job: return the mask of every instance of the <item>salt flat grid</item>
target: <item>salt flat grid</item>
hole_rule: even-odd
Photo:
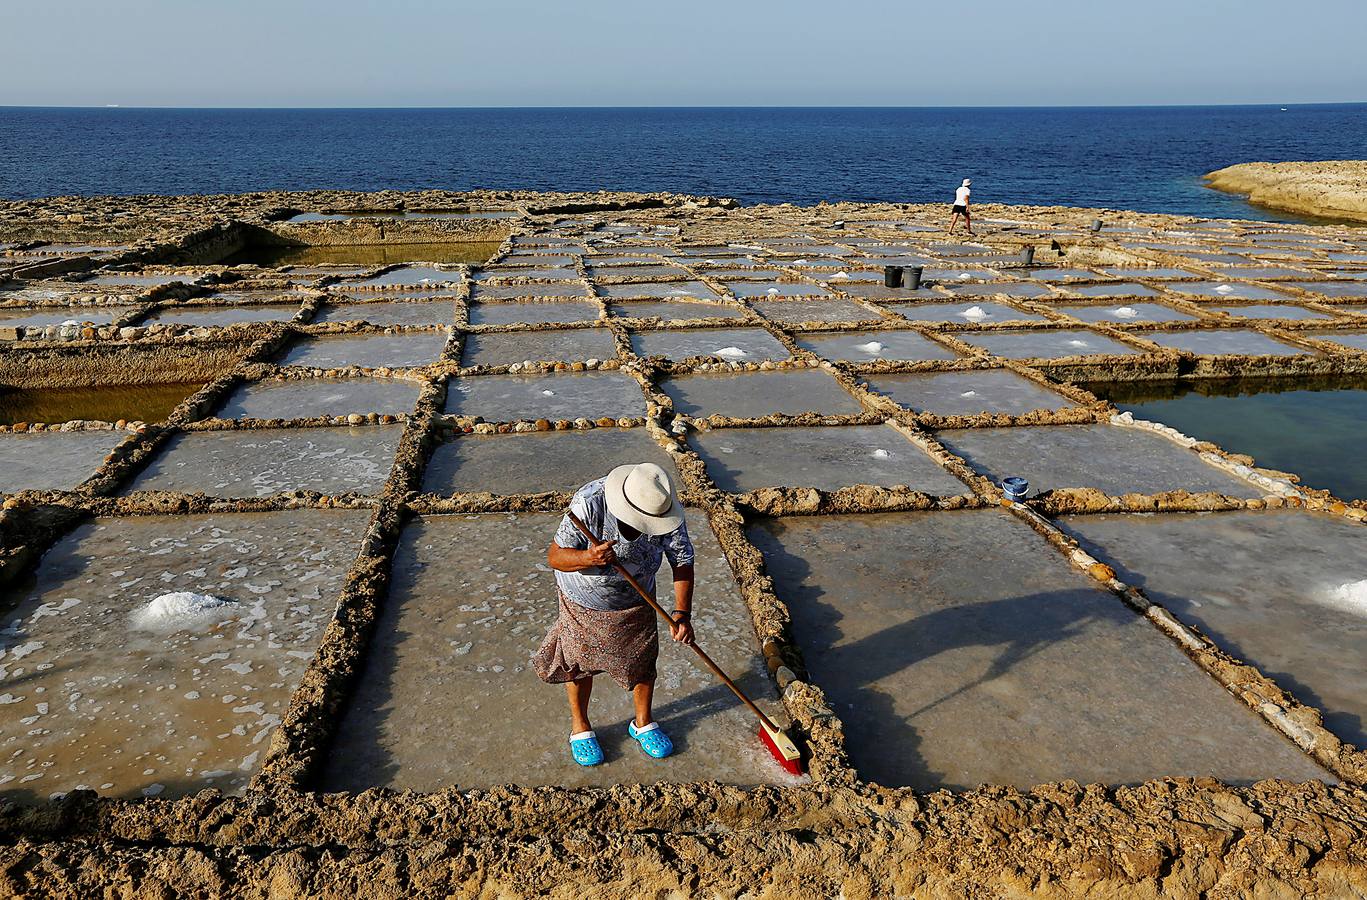
[[[436,447],[460,447],[467,434],[518,442],[519,433],[639,428],[673,456],[688,499],[707,511],[755,620],[757,644],[782,690],[802,680],[802,635],[786,633],[783,598],[754,582],[757,551],[735,524],[765,517],[984,508],[1004,501],[999,486],[936,437],[943,430],[1091,425],[1160,437],[1181,453],[1256,488],[1253,496],[1139,490],[1096,496],[1068,483],[1008,509],[1074,563],[1184,646],[1216,679],[1215,645],[1176,622],[1078,548],[1052,519],[1062,514],[1156,509],[1168,513],[1302,505],[1361,520],[1360,510],[1248,469],[1240,460],[1161,429],[1132,422],[1067,381],[1076,373],[1128,377],[1181,365],[1190,373],[1317,371],[1361,365],[1363,352],[1331,340],[1367,320],[1326,291],[1277,287],[1286,304],[1327,315],[1309,320],[1241,319],[1214,307],[1268,291],[1240,291],[1241,280],[1211,282],[1200,258],[1155,248],[1146,261],[1190,272],[1195,293],[1178,281],[1125,274],[1145,291],[1089,301],[1116,307],[1115,321],[1083,323],[1062,310],[1093,295],[1077,285],[1123,284],[1094,265],[1074,267],[1040,296],[1017,296],[1018,274],[1001,242],[959,243],[924,236],[917,222],[793,223],[776,214],[758,235],[696,250],[688,232],[664,238],[647,214],[613,214],[618,226],[590,214],[525,220],[481,272],[501,285],[496,292],[473,291],[468,267],[393,266],[301,284],[299,313],[288,323],[248,322],[158,331],[145,324],[188,303],[172,293],[127,296],[146,301],[114,323],[113,340],[132,344],[151,335],[238,336],[252,345],[242,364],[187,400],[167,421],[133,433],[80,487],[55,493],[88,514],[145,515],[188,490],[192,507],[198,491],[255,509],[337,505],[373,511],[370,540],[357,557],[356,572],[393,551],[407,516],[523,509],[558,511],[569,498],[564,486],[533,483],[507,493],[424,493],[423,473]],[[177,433],[205,434],[242,428],[241,420],[217,419],[214,411],[241,386],[378,377],[410,381],[421,393],[406,413],[334,407],[305,418],[287,415],[246,422],[290,429],[404,426],[387,481],[367,490],[249,492],[208,482],[114,500],[109,495],[161,461]],[[828,486],[781,483],[731,495],[716,489],[718,467],[680,441],[693,435],[724,436],[729,429],[762,428],[781,447],[785,428],[853,429],[883,423],[901,435],[895,453],[915,452],[943,467],[963,488],[935,495],[900,484]],[[316,768],[298,761],[326,751],[329,726],[299,725],[321,709],[344,707],[351,687],[328,668],[339,647],[323,647],[310,665],[328,689],[293,698],[281,739],[254,778],[256,787],[304,787]],[[956,283],[1002,284],[1002,291],[958,299],[961,314],[921,321],[890,306],[910,294],[872,300],[841,289],[876,268],[875,248],[891,260],[914,254],[949,281],[930,285],[936,306],[955,301]],[[1007,375],[1059,402],[993,411],[970,385],[948,406],[903,400],[877,388],[879,377],[955,375],[971,385],[989,373]],[[723,333],[738,326],[767,333],[789,357],[761,360],[729,340],[682,359],[637,356],[638,337],[682,331]],[[641,246],[642,295],[683,300],[695,291],[730,314],[682,321],[614,318],[617,296],[628,294],[635,246]],[[734,395],[751,397],[744,416],[700,408],[682,415],[668,384],[691,377],[734,382]],[[1212,357],[1162,346],[1169,335],[1222,337],[1244,331],[1287,353]],[[791,703],[787,710],[810,735],[812,775],[820,782],[854,778],[829,731]],[[1057,334],[1056,345],[1078,352],[1001,359],[985,351],[973,337]],[[1323,730],[1292,738],[1336,776],[1357,777],[1356,751]],[[511,414],[451,403],[465,386],[493,384],[500,378],[526,389]],[[395,302],[390,292],[435,284],[434,296],[453,316],[443,327],[426,316],[394,315]],[[153,289],[194,281],[209,270],[100,276],[97,286],[127,286],[134,277]],[[787,396],[782,383],[801,378],[849,401],[839,410],[823,410]],[[858,331],[867,359],[823,358],[810,339]],[[1190,318],[1163,323],[1126,317],[1125,295],[1154,299]],[[1245,223],[1181,237],[1197,246],[1265,235],[1270,226]],[[916,334],[936,351],[885,358],[879,332]],[[546,323],[540,306],[584,301],[598,306],[595,320]],[[575,381],[591,377],[613,388],[592,416],[578,415]],[[469,325],[472,308],[539,308],[528,320]],[[465,356],[467,345],[485,335],[502,338],[510,351],[488,360]],[[1330,254],[1352,245],[1344,237],[1313,248],[1297,266],[1337,263]],[[354,317],[358,288],[386,307],[385,323]],[[17,344],[39,346],[71,325],[16,333]],[[578,277],[567,294],[563,278],[543,279],[547,266],[572,266]],[[1258,711],[1276,726],[1278,713],[1303,708],[1294,697]],[[1020,320],[985,322],[989,305],[1021,312]],[[344,592],[339,617],[372,615]],[[362,632],[337,639],[363,658],[367,640]],[[521,336],[545,350],[522,360],[515,351]],[[849,259],[849,270],[807,266],[819,254],[823,261]],[[1090,354],[1091,336],[1126,353]],[[309,354],[316,341],[344,345],[341,353]],[[612,257],[612,274],[597,275],[593,258]],[[1133,245],[1112,264],[1146,259]],[[588,330],[608,336],[609,343],[580,341]],[[641,400],[623,403],[622,388],[632,385]],[[660,276],[662,258],[683,274]],[[1056,236],[1075,241],[1082,233],[1063,227]],[[758,394],[749,386],[762,382],[778,386]],[[1249,239],[1246,255],[1258,260],[1257,244]],[[991,264],[962,271],[975,257]],[[756,279],[737,275],[753,265]]]

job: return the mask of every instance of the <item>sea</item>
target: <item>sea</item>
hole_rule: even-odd
[[[813,204],[823,200],[948,202],[962,178],[971,177],[977,202],[1109,207],[1198,216],[1298,220],[1203,187],[1202,174],[1239,161],[1360,158],[1367,143],[1367,104],[1062,108],[600,108],[486,109],[197,109],[0,107],[0,197],[161,193],[222,193],[272,189],[490,189],[667,191],[734,197],[745,203]]]

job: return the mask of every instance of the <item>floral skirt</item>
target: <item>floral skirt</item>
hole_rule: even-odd
[[[548,683],[564,683],[599,674],[606,674],[628,691],[636,684],[655,680],[659,643],[655,612],[647,603],[624,610],[603,611],[586,608],[570,600],[561,592],[559,596],[559,617],[549,631],[533,659],[533,667],[539,678]]]

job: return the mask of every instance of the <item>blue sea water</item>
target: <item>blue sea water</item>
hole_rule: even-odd
[[[236,110],[232,109],[0,108],[0,197],[16,198],[66,194],[197,193],[281,189],[449,189],[664,190],[736,197],[745,202],[814,203],[824,199],[943,202],[963,177],[974,178],[975,201],[1100,206],[1182,214],[1287,219],[1202,187],[1201,174],[1232,163],[1257,160],[1358,158],[1367,142],[1367,104],[1340,105],[1087,108],[801,108]]]

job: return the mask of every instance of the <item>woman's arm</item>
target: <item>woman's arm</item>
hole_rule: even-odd
[[[694,566],[690,564],[673,567],[674,601],[674,613],[671,617],[676,621],[671,626],[671,636],[674,640],[690,645],[695,640],[691,619],[691,610],[695,579]]]
[[[600,541],[583,550],[564,548],[554,542],[548,547],[547,562],[550,567],[558,571],[571,572],[611,565],[616,559],[614,548],[615,541]]]

